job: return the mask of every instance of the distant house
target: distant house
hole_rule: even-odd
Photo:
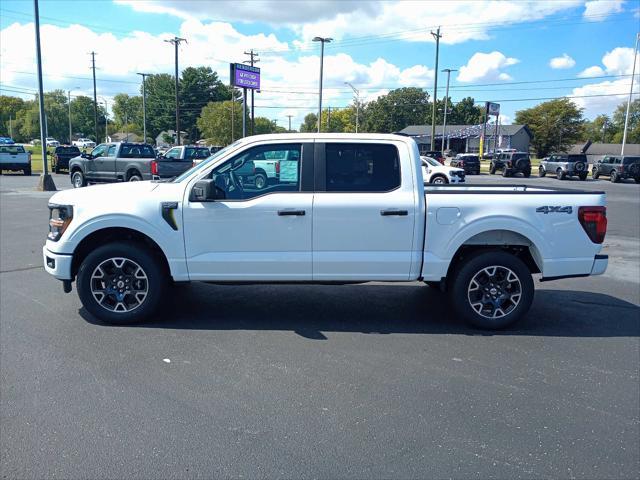
[[[435,150],[441,150],[443,139],[445,143],[445,149],[449,149],[457,153],[475,153],[479,151],[480,137],[482,133],[482,125],[447,125],[443,136],[442,125],[436,125]],[[513,148],[521,151],[528,152],[532,136],[531,132],[527,125],[499,125],[497,129],[495,125],[487,125],[484,150],[489,151],[499,148]],[[417,142],[421,152],[431,150],[431,125],[413,125],[405,128],[398,133],[412,137]]]
[[[142,137],[133,133],[127,132],[117,132],[107,137],[108,142],[132,142],[137,143],[143,141]]]
[[[174,130],[168,130],[166,131],[162,131],[156,138],[156,146],[161,147],[169,147],[176,144],[176,134]],[[181,130],[180,140],[181,138],[181,144],[185,144],[189,142],[188,141],[187,133]],[[172,141],[166,141],[171,137]]]
[[[586,142],[588,143],[574,144],[567,152],[571,154],[586,153],[589,163],[593,163],[598,160],[607,155],[621,155],[621,144],[601,143],[596,143]],[[640,156],[640,144],[625,144],[625,155]]]

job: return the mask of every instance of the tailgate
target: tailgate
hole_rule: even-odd
[[[162,160],[157,160],[158,170],[158,176],[165,178],[177,176],[190,169],[193,165],[191,161],[184,161]]]

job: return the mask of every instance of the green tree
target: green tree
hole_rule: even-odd
[[[617,132],[617,127],[608,116],[603,114],[604,115],[599,115],[591,121],[586,121],[584,125],[582,140],[587,141],[609,143],[613,142],[613,138]]]
[[[448,114],[447,123],[453,125],[476,125],[481,124],[483,119],[484,109],[477,105],[472,97],[466,97],[451,107],[451,102],[449,102],[451,112]]]
[[[209,67],[189,67],[182,71],[180,82],[181,129],[187,132],[190,139],[195,141],[199,136],[197,124],[197,120],[204,106],[211,102],[217,102],[231,100],[231,89],[220,81],[217,74]]]
[[[16,140],[25,141],[22,139],[17,138],[19,134],[19,130],[17,127],[17,113],[21,110],[25,108],[25,101],[18,97],[0,95],[0,136],[14,136]]]
[[[164,130],[175,129],[175,96],[174,77],[168,74],[158,74],[156,75],[150,75],[146,80],[146,86],[147,134],[154,139]]]
[[[627,143],[640,143],[640,99],[636,99],[631,102],[629,117],[627,139]],[[615,125],[616,131],[613,136],[613,142],[618,143],[622,143],[627,103],[626,101],[616,108],[613,115],[613,124]]]
[[[536,150],[538,157],[543,157],[553,151],[566,151],[574,143],[579,141],[583,133],[583,124],[582,109],[569,99],[563,98],[544,102],[534,107],[516,112],[515,120],[517,124],[524,124],[528,125],[533,134],[532,145]]]
[[[142,98],[141,96],[131,96],[121,93],[114,96],[113,111],[116,128],[121,129],[127,127],[132,131],[141,132],[143,129],[143,121]]]
[[[428,101],[429,97],[428,93],[419,88],[408,87],[394,90],[367,104],[364,109],[363,131],[371,132],[390,133],[400,130],[409,125],[424,124],[426,120],[430,121],[431,112],[431,105]]]
[[[242,135],[242,106],[229,100],[220,102],[211,102],[203,108],[197,122],[197,127],[204,137],[216,145],[227,145]]]
[[[300,127],[299,132],[317,132],[317,115],[314,113],[308,113],[304,118],[304,120]]]
[[[74,137],[87,137],[95,140],[94,115],[94,106],[93,99],[87,96],[79,96],[72,99],[71,104],[71,115],[72,129]],[[98,119],[99,137],[98,142],[103,141],[104,139],[105,111],[103,106],[98,104]]]

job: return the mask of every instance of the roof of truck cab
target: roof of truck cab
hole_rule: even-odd
[[[374,140],[399,141],[409,143],[414,141],[412,138],[405,135],[389,134],[363,133],[316,133],[310,132],[308,133],[290,133],[268,134],[257,135],[245,137],[243,141],[283,140],[296,140],[309,139],[332,140]]]

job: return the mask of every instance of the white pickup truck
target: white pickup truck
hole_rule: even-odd
[[[22,145],[12,144],[0,145],[0,175],[2,170],[15,171],[22,171],[25,175],[30,176],[32,171],[31,152],[25,150]]]
[[[541,273],[542,280],[603,274],[609,259],[600,253],[606,230],[605,193],[503,185],[498,186],[424,185],[419,150],[414,140],[403,136],[364,134],[282,134],[249,137],[234,143],[170,182],[139,182],[96,186],[59,192],[50,199],[50,228],[43,254],[45,270],[62,281],[65,292],[69,292],[74,279],[82,303],[91,314],[105,322],[119,324],[139,322],[152,316],[175,283],[194,281],[237,284],[267,282],[361,283],[371,281],[407,282],[422,281],[449,293],[454,312],[479,328],[504,328],[526,314],[535,295],[532,274]],[[240,182],[236,173],[247,159],[260,154],[298,159],[280,170],[278,181],[260,188]]]

